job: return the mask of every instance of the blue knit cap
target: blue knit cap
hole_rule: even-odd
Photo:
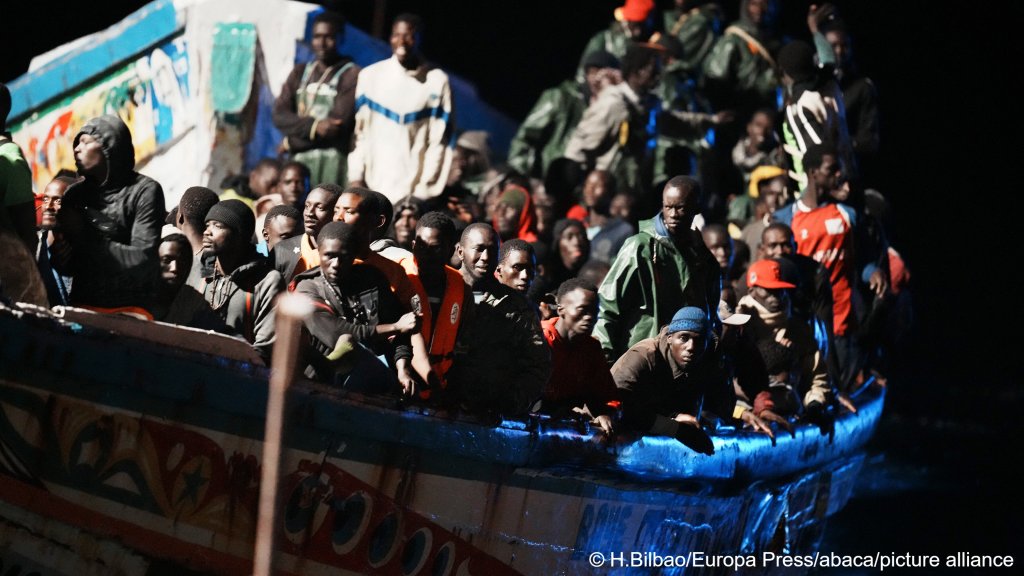
[[[695,307],[684,307],[675,313],[668,327],[667,333],[670,334],[681,331],[689,331],[704,335],[708,332],[709,326],[708,316],[706,312],[699,308]]]

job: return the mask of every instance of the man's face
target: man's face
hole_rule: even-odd
[[[335,219],[356,226],[360,219],[358,207],[362,199],[357,194],[349,193],[343,193],[339,198],[335,211],[337,215]]]
[[[585,180],[582,195],[583,202],[585,206],[591,209],[598,206],[606,206],[610,204],[611,198],[609,197],[610,189],[608,185],[608,173],[601,171],[591,171]]]
[[[785,254],[792,254],[794,250],[792,241],[787,234],[782,231],[774,229],[766,229],[762,236],[761,250],[763,258],[778,258]]]
[[[557,219],[555,198],[547,193],[543,187],[539,187],[534,192],[532,196],[537,232],[542,235],[547,233],[554,224]]]
[[[851,192],[851,185],[849,179],[844,179],[836,188],[832,190],[830,194],[834,201],[844,203],[849,199]]]
[[[746,128],[748,136],[754,141],[761,142],[767,138],[772,128],[771,122],[769,116],[762,112],[756,112],[748,123]]]
[[[768,10],[768,0],[749,0],[747,7],[747,14],[750,21],[755,24],[758,25],[762,23]]]
[[[264,167],[255,171],[250,175],[249,182],[249,186],[258,198],[275,192],[278,184],[280,173],[276,168],[268,167]]]
[[[281,194],[283,203],[297,207],[304,191],[304,183],[303,176],[300,170],[293,167],[285,168],[281,173],[277,191]]]
[[[317,246],[321,258],[320,266],[326,280],[337,287],[349,275],[356,257],[354,248],[345,244],[340,240],[331,238],[325,240]]]
[[[845,34],[837,30],[830,30],[825,35],[825,39],[831,46],[835,54],[836,59],[840,67],[846,67],[850,54],[850,49],[848,39]]]
[[[568,334],[570,339],[580,336],[592,334],[595,326],[598,313],[598,299],[596,293],[582,288],[576,288],[563,295],[557,307],[558,315]]]
[[[209,220],[206,224],[206,228],[203,235],[203,247],[216,255],[226,254],[230,252],[238,242],[237,240],[238,234],[231,228],[219,221],[215,220]]]
[[[440,269],[450,261],[453,251],[453,246],[443,238],[441,231],[435,228],[421,227],[417,232],[413,244],[413,252],[418,266],[421,270],[426,269]]]
[[[627,194],[623,193],[618,193],[613,197],[609,211],[612,216],[627,221],[631,221],[635,202],[634,198]]]
[[[499,264],[497,270],[498,278],[501,283],[525,295],[532,284],[536,271],[536,264],[533,258],[529,253],[519,250],[512,250],[507,255],[505,261]]]
[[[317,60],[324,62],[330,62],[337,56],[338,30],[334,24],[326,22],[320,22],[314,25],[312,32],[311,47]]]
[[[166,241],[160,244],[158,251],[162,280],[168,287],[176,289],[184,284],[190,271],[192,260],[192,255],[190,251],[182,248],[180,242]]]
[[[711,229],[703,231],[703,238],[706,245],[718,263],[722,270],[726,270],[730,267],[733,253],[732,241],[727,235],[716,229]]]
[[[60,180],[55,180],[50,182],[44,190],[42,203],[41,225],[43,228],[52,229],[56,224],[56,215],[60,208],[62,203],[62,199],[68,185]]]
[[[677,238],[685,234],[691,227],[694,218],[698,212],[699,208],[697,196],[690,187],[668,187],[663,194],[662,213],[665,225],[670,235]]]
[[[401,245],[406,246],[410,246],[415,232],[415,228],[419,218],[416,211],[411,209],[402,209],[395,219],[394,225],[396,241]]]
[[[647,20],[635,21],[631,21],[627,20],[622,23],[627,34],[630,39],[639,42],[647,39]]]
[[[770,179],[766,184],[759,187],[759,193],[771,215],[784,203],[786,199],[785,178],[781,176]]]
[[[462,264],[462,268],[470,277],[474,284],[482,279],[493,275],[497,266],[498,243],[496,234],[488,229],[476,228],[468,233],[458,246],[458,251]]]
[[[501,237],[507,239],[512,238],[516,236],[521,210],[522,209],[502,201],[496,205],[496,228]]]
[[[403,64],[406,62],[415,54],[418,41],[418,35],[416,29],[411,26],[406,22],[397,22],[393,25],[390,40],[390,45],[394,56]]]
[[[82,134],[74,148],[74,153],[77,169],[82,173],[98,179],[105,179],[107,170],[107,161],[102,149],[102,145],[99,139],[90,134]]]
[[[703,354],[705,349],[705,339],[700,333],[684,330],[669,335],[669,343],[670,353],[677,363],[684,369],[691,367]]]
[[[789,294],[788,289],[782,288],[776,288],[770,289],[759,286],[754,286],[750,288],[750,295],[770,312],[778,312],[783,310],[785,305],[789,302]]]
[[[838,180],[840,173],[840,166],[835,155],[829,154],[825,154],[822,158],[822,164],[818,168],[812,169],[809,176],[814,182],[817,190],[821,193],[829,193],[837,188]]]
[[[321,188],[316,188],[308,194],[305,204],[303,214],[305,228],[308,234],[315,238],[322,227],[331,221],[334,215],[334,203],[330,202],[330,194]]]
[[[263,232],[263,236],[267,243],[268,250],[272,249],[276,244],[282,240],[295,236],[299,233],[300,227],[298,220],[281,215],[279,215],[265,221]]]
[[[558,240],[558,245],[559,255],[564,266],[568,269],[573,270],[589,257],[589,241],[584,230],[579,226],[573,225],[565,228]]]

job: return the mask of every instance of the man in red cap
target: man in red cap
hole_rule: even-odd
[[[833,397],[833,392],[824,356],[819,349],[812,328],[790,315],[790,290],[796,288],[794,284],[783,279],[779,261],[771,259],[762,259],[752,264],[747,270],[747,284],[750,292],[738,302],[738,312],[752,315],[747,327],[757,341],[773,341],[793,351],[793,365],[789,367],[786,384],[797,392],[802,401],[805,418],[810,421],[822,422]]]
[[[644,42],[649,38],[653,30],[653,16],[655,5],[653,0],[625,0],[624,5],[614,10],[614,20],[608,28],[597,33],[589,40],[581,55],[580,61],[577,72],[577,81],[584,82],[585,68],[585,63],[591,52],[604,51],[621,60],[625,55],[627,49],[631,42]]]

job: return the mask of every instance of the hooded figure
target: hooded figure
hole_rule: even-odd
[[[67,253],[54,263],[61,272],[75,277],[70,299],[71,304],[107,308],[130,306],[147,307],[159,281],[159,263],[157,253],[166,212],[163,191],[158,182],[134,171],[135,155],[130,130],[118,116],[107,115],[89,120],[74,138],[73,144],[78,173],[85,178],[67,188],[58,218],[62,239],[57,242],[66,243]]]
[[[513,238],[518,238],[528,242],[538,242],[537,232],[536,215],[530,193],[520,186],[513,185],[506,188],[499,196],[493,224],[503,241]]]

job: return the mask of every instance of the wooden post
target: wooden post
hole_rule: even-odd
[[[281,442],[287,389],[294,379],[303,319],[312,313],[312,304],[304,297],[291,293],[279,296],[276,303],[276,340],[273,348],[266,417],[256,538],[254,553],[254,576],[271,576],[275,557],[276,520],[282,446]]]

